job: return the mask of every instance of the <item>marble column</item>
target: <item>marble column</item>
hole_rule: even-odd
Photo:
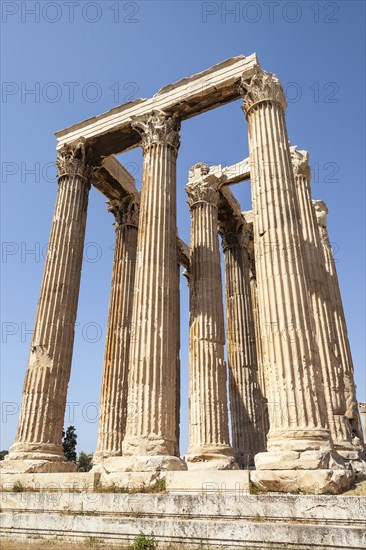
[[[180,352],[180,275],[181,261],[180,242],[178,236],[178,229],[177,232],[177,261],[175,274],[176,278],[176,281],[174,285],[176,296],[176,302],[175,311],[178,321],[175,326],[176,330],[176,418],[176,424],[175,439],[176,443],[175,456],[180,456],[180,414],[181,396],[180,398],[181,390],[181,375]]]
[[[362,432],[363,438],[360,440],[363,441],[365,445],[366,441],[366,403],[364,402],[360,402],[359,404],[359,408],[361,420]]]
[[[222,286],[218,232],[218,204],[221,181],[215,176],[208,176],[209,167],[201,163],[191,169],[189,182],[186,188],[191,215],[190,260],[190,336],[189,359],[189,448],[186,458],[188,469],[228,469],[237,468],[229,439],[226,375],[226,366],[224,358],[224,315],[222,297]]]
[[[321,240],[317,224],[316,215],[312,205],[310,184],[311,174],[308,161],[308,152],[300,151],[295,147],[291,147],[291,155],[300,210],[303,245],[303,259],[313,318],[313,329],[319,351],[329,428],[336,451],[346,458],[358,458],[358,453],[352,442],[352,436],[349,422],[345,416],[346,410],[344,375],[342,365],[339,360],[338,338],[334,331],[332,316],[332,308],[326,274],[324,258]]]
[[[335,491],[349,484],[352,474],[337,464],[337,472],[333,468],[332,443],[328,426],[319,353],[312,330],[312,319],[303,262],[303,248],[299,206],[297,198],[285,120],[286,98],[279,81],[273,74],[265,72],[257,66],[251,79],[241,83],[244,102],[244,111],[248,121],[253,211],[253,225],[260,324],[265,340],[265,347],[268,351],[269,371],[267,394],[269,410],[270,428],[267,440],[267,452],[256,455],[255,462],[257,470],[252,474],[252,481],[259,487],[281,491],[296,490],[312,493],[315,484],[318,492]]]
[[[345,392],[346,410],[345,414],[350,424],[353,438],[361,442],[356,445],[359,451],[364,452],[361,423],[356,393],[356,387],[354,377],[354,369],[351,351],[348,337],[346,321],[343,306],[335,263],[327,228],[327,216],[328,210],[324,202],[316,200],[312,201],[315,212],[322,245],[323,255],[322,261],[325,266],[326,283],[328,288],[331,305],[331,329],[337,342],[337,348],[339,367],[344,383],[340,389]]]
[[[246,235],[242,223],[238,228],[237,224],[228,220],[219,226],[222,237],[225,267],[226,311],[226,325],[230,402],[232,434],[232,444],[236,460],[241,469],[254,465],[254,455],[265,450],[263,427],[263,398],[258,381],[258,370],[250,279],[250,270],[248,254],[245,244]]]
[[[269,369],[266,360],[266,356],[263,349],[261,328],[260,327],[259,314],[258,293],[255,268],[255,262],[251,252],[249,252],[250,278],[250,283],[253,313],[254,330],[256,347],[258,376],[258,381],[262,406],[262,426],[261,430],[263,437],[263,450],[267,450],[267,436],[269,429],[268,404],[266,393],[266,388],[268,384],[267,380],[269,375]]]
[[[75,465],[65,461],[62,444],[62,433],[72,358],[74,338],[74,327],[76,318],[79,292],[91,172],[97,160],[83,140],[72,146],[65,146],[60,152],[57,159],[58,173],[58,191],[37,311],[27,370],[23,390],[21,410],[15,442],[6,458],[12,460],[41,461],[32,465],[24,463],[24,471],[54,471],[58,472],[74,470]]]
[[[101,390],[97,448],[94,457],[94,464],[105,462],[106,458],[122,456],[122,442],[125,434],[127,415],[128,379],[131,332],[131,321],[134,287],[138,222],[139,212],[139,195],[131,194],[119,200],[110,200],[108,209],[115,217],[116,240],[115,244],[107,332]],[[108,467],[112,467],[111,460]]]
[[[179,318],[176,311],[177,301],[176,184],[176,162],[179,145],[179,124],[176,119],[159,110],[134,121],[133,128],[140,134],[144,157],[138,238],[135,283],[132,319],[134,335],[131,339],[129,374],[128,414],[125,438],[122,445],[123,455],[127,456],[126,468],[143,471],[168,469],[181,469],[185,465],[174,455],[177,451],[176,431],[177,423],[176,389],[177,381],[177,335],[179,328]]]
[[[251,210],[242,212],[246,223],[247,242],[247,246],[249,266],[250,282],[253,313],[254,330],[255,336],[258,370],[258,381],[265,404],[266,402],[266,389],[268,373],[268,369],[266,369],[266,357],[263,348],[261,326],[260,328],[259,314],[258,293],[256,275],[254,252],[253,223],[253,212]],[[264,421],[264,432],[266,435],[269,429],[268,418],[268,411],[264,413],[263,423]],[[266,404],[264,409],[267,409]]]

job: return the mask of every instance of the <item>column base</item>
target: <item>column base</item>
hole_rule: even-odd
[[[6,455],[5,460],[41,460],[53,462],[66,462],[62,445],[47,443],[19,443],[15,442],[11,447],[8,455]]]
[[[189,449],[185,459],[187,463],[188,470],[236,470],[240,468],[235,461],[234,453],[232,448],[228,446],[209,446],[193,449]]]
[[[97,473],[103,473],[110,474],[122,472],[152,472],[169,471],[186,470],[187,468],[185,461],[177,457],[164,455],[156,456],[150,456],[113,456],[97,462],[94,462],[92,472]]]
[[[289,493],[322,494],[337,494],[351,487],[355,476],[352,470],[347,470],[343,469],[337,470],[330,469],[310,470],[286,470],[258,470],[250,472],[250,479],[253,484],[262,491],[268,491]]]
[[[165,456],[176,458],[174,454],[176,447],[176,442],[173,440],[166,439],[159,435],[151,433],[146,436],[137,435],[139,436],[126,436],[122,444],[122,454],[124,457],[135,456],[144,457],[149,456],[153,457],[160,456],[164,457]]]
[[[361,452],[364,451],[359,447],[350,442],[345,442],[341,444],[334,442],[334,448],[338,455],[339,455],[347,461],[349,461],[352,465],[356,462],[363,462],[366,458],[365,453]]]
[[[333,419],[336,427],[336,433],[337,435],[333,437],[334,448],[337,453],[343,457],[348,460],[355,460],[359,458],[359,449],[354,443],[352,439],[352,435],[351,428],[348,418],[343,415],[334,415]]]
[[[346,461],[346,463],[350,465],[353,471],[357,474],[366,474],[366,461],[360,455],[360,453],[356,453],[344,452],[337,451],[340,456]]]
[[[9,453],[0,464],[1,471],[11,473],[52,473],[75,472],[77,467],[74,462],[68,461],[65,458],[62,446],[54,444],[28,443],[14,443]]]
[[[317,450],[309,450],[301,452],[291,451],[281,451],[273,450],[265,452],[258,453],[254,459],[256,470],[309,470],[328,469],[331,467],[332,457],[331,453],[327,450],[323,451]]]
[[[286,451],[302,452],[307,451],[314,451],[322,450],[330,452],[331,450],[330,434],[329,430],[324,428],[314,429],[296,429],[287,428],[283,429],[270,429],[267,439],[267,446],[268,452],[274,453]]]
[[[272,491],[315,494],[336,494],[350,487],[355,477],[354,471],[346,461],[338,455],[324,449],[322,450],[307,450],[302,452],[288,451],[273,451],[258,453],[255,458],[256,471],[251,472],[251,482],[260,489],[266,491]]]
[[[351,450],[342,448],[338,448],[335,444],[335,451],[343,458],[348,461],[359,460],[360,456],[359,452],[356,451],[358,450]]]

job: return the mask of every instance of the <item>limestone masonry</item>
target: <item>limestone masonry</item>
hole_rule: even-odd
[[[108,210],[114,215],[116,236],[102,382],[97,444],[92,474],[102,479],[131,475],[133,479],[152,479],[163,472],[171,488],[195,489],[198,479],[219,479],[223,469],[230,479],[240,481],[243,469],[250,469],[250,482],[265,491],[337,494],[351,485],[356,472],[365,471],[365,403],[358,405],[351,352],[335,264],[327,230],[327,208],[323,201],[311,199],[309,153],[290,145],[285,120],[286,98],[278,77],[262,69],[255,54],[230,59],[205,71],[165,87],[150,99],[138,99],[56,133],[57,141],[58,191],[24,386],[18,428],[14,444],[0,467],[3,475],[73,472],[75,466],[63,456],[62,432],[72,358],[89,193],[92,184],[108,198]],[[210,166],[198,161],[188,174],[186,188],[191,227],[189,247],[179,238],[177,230],[176,169],[180,143],[180,128],[186,119],[240,98],[248,127],[249,157],[230,167]],[[190,294],[189,351],[189,450],[184,460],[180,455],[180,299],[179,282],[181,265],[185,268]],[[140,145],[144,156],[141,194],[137,189],[133,177],[113,156]],[[253,210],[243,212],[229,187],[250,180]],[[220,257],[220,240],[224,257],[226,323]],[[227,341],[228,365],[223,353]]]

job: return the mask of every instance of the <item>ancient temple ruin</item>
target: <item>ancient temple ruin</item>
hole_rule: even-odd
[[[327,230],[325,202],[312,200],[308,152],[289,145],[285,118],[286,98],[277,76],[262,69],[255,54],[230,59],[208,70],[165,87],[150,99],[138,99],[56,133],[59,177],[58,192],[25,381],[17,436],[2,468],[16,471],[69,472],[74,464],[65,461],[62,448],[62,430],[72,358],[89,190],[92,184],[106,196],[115,221],[116,236],[101,395],[97,446],[94,459],[94,470],[149,472],[153,471],[228,470],[251,468],[251,481],[262,489],[289,491],[296,487],[303,491],[336,492],[350,485],[354,472],[363,466],[364,447],[351,354],[335,265]],[[180,141],[179,129],[184,120],[242,97],[248,128],[250,157],[230,167],[210,166],[198,161],[188,175],[186,189],[192,226],[189,247],[178,237],[176,215],[176,164]],[[184,265],[190,292],[189,405],[189,449],[184,461],[179,449],[180,367],[180,319],[179,268]],[[140,194],[131,175],[113,156],[140,145],[144,155],[142,189]],[[229,186],[251,180],[252,210],[243,213]],[[225,261],[226,322],[223,307],[220,239]],[[229,365],[223,356],[226,339]],[[228,406],[232,419],[230,441]],[[226,384],[228,366],[229,395]]]

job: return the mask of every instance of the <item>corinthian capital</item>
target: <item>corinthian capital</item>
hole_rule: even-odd
[[[219,223],[219,232],[222,238],[223,250],[225,250],[230,247],[237,247],[244,243],[243,234],[243,221],[241,222],[235,218],[229,218],[225,216],[220,216]]]
[[[120,227],[128,225],[136,227],[138,226],[139,212],[139,205],[140,201],[138,193],[132,193],[121,199],[112,199],[108,201],[108,211],[112,213],[115,217],[116,222],[115,225],[117,231]]]
[[[307,151],[303,150],[297,150],[297,146],[291,146],[290,149],[292,163],[295,177],[300,176],[304,176],[309,182],[311,177],[311,173],[309,165],[309,155]]]
[[[320,200],[313,200],[312,202],[316,215],[317,221],[319,226],[325,228],[327,227],[327,218],[328,210],[327,206],[324,201]]]
[[[81,138],[78,142],[68,145],[67,143],[58,153],[56,162],[59,177],[66,175],[72,176],[73,175],[77,175],[85,179],[89,179],[94,169],[99,165],[101,158],[91,147],[87,145],[85,139]]]
[[[189,182],[185,189],[188,195],[188,204],[190,208],[201,203],[211,204],[217,207],[219,199],[219,190],[222,184],[222,180],[213,174],[209,174],[210,169],[209,166],[203,163],[198,163],[190,169],[189,178]]]
[[[252,107],[257,104],[264,101],[279,104],[284,111],[287,106],[286,97],[280,82],[274,74],[263,70],[258,66],[255,67],[254,74],[250,80],[246,80],[242,79],[240,85],[240,90],[244,100],[243,109],[247,116]]]
[[[136,130],[141,136],[141,145],[144,151],[148,149],[155,144],[159,144],[169,146],[177,152],[179,148],[180,142],[179,132],[180,128],[180,123],[174,116],[170,116],[161,110],[153,110],[149,115],[136,119],[132,124],[132,128]]]

